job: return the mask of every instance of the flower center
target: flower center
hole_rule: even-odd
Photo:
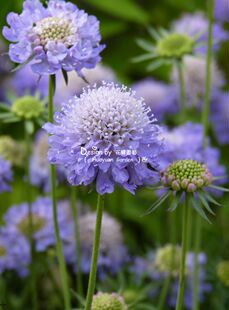
[[[48,42],[53,41],[57,43],[59,42],[63,43],[68,47],[72,46],[75,42],[76,36],[76,29],[71,22],[67,19],[56,17],[47,17],[36,23],[36,25],[34,28],[35,33],[37,34],[40,40],[40,44],[44,46],[45,46]]]
[[[186,54],[191,54],[193,50],[194,43],[195,43],[193,39],[187,35],[178,33],[172,33],[166,37],[159,40],[157,46],[157,50],[158,54],[162,57],[172,57],[179,58]]]
[[[199,188],[209,185],[212,181],[212,175],[206,166],[196,161],[192,160],[178,160],[167,167],[162,173],[161,182],[162,180],[163,185],[167,187],[171,187],[173,190],[178,191],[182,189],[191,192],[195,192]]]
[[[0,257],[2,257],[6,256],[7,252],[5,247],[2,245],[0,245]]]
[[[45,217],[44,219],[43,217],[33,214],[32,215],[32,223],[33,225],[32,230],[32,234],[34,234],[38,232],[44,228],[46,223]],[[21,220],[18,225],[19,230],[20,230],[23,235],[28,236],[30,235],[30,220],[29,216],[27,216]]]

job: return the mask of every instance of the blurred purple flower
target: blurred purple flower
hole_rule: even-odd
[[[147,79],[137,82],[136,83],[132,85],[132,89],[136,91],[136,96],[143,97],[146,103],[151,109],[154,114],[157,115],[158,119],[161,120],[163,119],[166,113],[175,113],[177,109],[174,103],[173,92],[175,96],[174,91],[172,87],[162,82],[157,81],[151,78],[147,78]]]
[[[120,87],[113,84],[104,83],[104,85],[98,88],[89,88],[82,93],[80,97],[75,97],[62,107],[62,111],[55,114],[55,124],[48,123],[43,127],[52,135],[49,139],[50,149],[48,155],[49,161],[53,164],[61,164],[65,166],[67,173],[69,183],[73,185],[88,185],[95,181],[97,192],[101,194],[108,193],[112,193],[116,183],[132,193],[134,193],[137,187],[156,182],[159,176],[155,170],[158,165],[158,161],[157,157],[161,149],[161,142],[159,138],[159,127],[155,124],[155,120],[150,113],[150,108],[146,108],[143,99],[136,98],[135,93],[125,87]]]
[[[58,87],[57,87],[54,99],[55,104],[60,105],[68,100],[74,96],[77,95],[77,96],[81,94],[84,88],[88,86],[88,84],[74,72],[70,72],[68,75],[68,86],[66,83],[61,73],[57,75],[58,81]],[[108,82],[116,82],[116,77],[112,69],[101,64],[97,64],[97,66],[93,69],[83,69],[82,71],[83,75],[92,87],[95,83],[97,87],[101,86],[103,81]]]
[[[53,220],[52,203],[51,198],[44,198],[40,197],[32,205],[33,231],[33,237],[35,241],[36,245],[36,250],[39,252],[45,251],[48,248],[55,245],[56,241],[55,236]],[[13,234],[16,236],[28,237],[30,229],[29,214],[29,208],[27,204],[23,202],[23,204],[12,206],[7,212],[4,217],[4,219],[8,233]],[[58,218],[60,229],[60,233],[63,240],[67,239],[71,230],[71,225],[69,225],[66,213],[62,208],[58,208]]]
[[[192,159],[202,163],[206,164],[209,169],[214,177],[221,177],[225,176],[226,177],[214,182],[217,184],[224,184],[227,179],[227,175],[226,168],[220,164],[220,150],[216,148],[212,147],[208,141],[207,147],[203,151],[203,126],[200,124],[194,124],[190,122],[175,128],[171,130],[164,128],[164,132],[162,134],[166,147],[162,153],[160,157],[160,162],[159,162],[161,169],[166,168],[170,164],[175,161],[185,159]],[[213,191],[215,195],[221,195],[221,192],[217,191]]]
[[[51,187],[50,180],[50,166],[47,158],[48,148],[48,137],[47,133],[43,130],[40,130],[37,134],[34,146],[32,155],[30,161],[30,173],[31,183],[36,186],[42,188],[45,192],[49,192]],[[65,179],[65,172],[63,167],[58,166],[57,169],[57,180],[61,182]]]
[[[229,22],[229,5],[228,0],[218,0],[216,1],[215,2],[215,18],[220,22]]]
[[[29,243],[24,237],[10,233],[7,228],[1,228],[0,231],[0,275],[5,271],[10,270],[15,270],[22,277],[28,276],[28,266],[30,263],[30,248]]]
[[[218,140],[221,145],[229,144],[229,93],[227,92],[225,93],[220,93],[218,97],[217,95],[212,102],[211,107],[211,116],[210,116],[213,126],[215,130],[216,134]]]
[[[39,79],[38,75],[34,73],[29,65],[26,65],[26,66],[17,71],[16,72],[12,80],[12,87],[15,91],[18,97],[19,96],[23,96],[26,94],[34,95],[37,93],[43,98],[47,96],[48,94],[48,77],[44,76]]]
[[[11,189],[11,188],[9,184],[12,180],[13,177],[10,163],[4,159],[0,156],[0,194],[1,192],[10,191]]]
[[[128,253],[126,248],[124,244],[123,237],[120,224],[113,218],[109,215],[105,213],[103,217],[102,228],[101,240],[100,247],[100,254],[98,262],[98,270],[100,278],[106,277],[106,273],[117,273],[124,263],[128,261]],[[84,273],[90,273],[91,253],[93,244],[94,230],[96,219],[96,214],[92,212],[80,216],[79,223],[80,228],[81,250],[81,268]],[[65,244],[64,250],[67,262],[75,267],[77,258],[76,256],[75,241],[75,236],[73,231],[68,240]]]
[[[200,35],[199,42],[204,44],[202,46],[197,49],[197,52],[205,53],[207,52],[207,48],[208,26],[208,19],[202,12],[198,12],[194,14],[185,14],[178,20],[173,23],[173,28],[176,32],[185,33],[186,33],[193,37],[197,35]],[[223,28],[219,25],[218,24],[214,24],[213,29],[214,49],[217,49],[219,46],[219,42],[223,40],[227,40],[227,35]]]
[[[96,17],[87,15],[84,11],[80,10],[72,3],[59,0],[50,0],[45,8],[39,0],[25,0],[22,13],[18,14],[12,12],[7,15],[7,22],[9,27],[5,26],[3,29],[3,34],[5,38],[12,42],[9,49],[9,54],[10,58],[13,62],[22,64],[32,60],[32,70],[36,73],[41,75],[46,74],[54,74],[61,69],[68,71],[77,71],[80,75],[82,68],[94,68],[96,64],[100,61],[100,53],[105,47],[99,44],[101,38],[99,30],[99,23]]]

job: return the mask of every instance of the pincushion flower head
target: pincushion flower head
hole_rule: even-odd
[[[208,188],[222,191],[229,192],[229,190],[227,189],[213,184],[214,180],[214,177],[211,172],[206,165],[202,163],[192,159],[184,159],[182,160],[178,160],[169,164],[166,168],[161,171],[161,182],[162,186],[159,188],[163,188],[167,189],[166,193],[160,197],[146,213],[147,215],[156,209],[164,202],[169,198],[167,197],[173,197],[174,200],[169,209],[169,211],[174,211],[178,206],[183,198],[187,199],[189,197],[191,201],[194,208],[204,219],[208,220],[208,219],[204,211],[206,209],[209,213],[214,214],[209,204],[220,205],[207,191]]]
[[[127,310],[128,308],[124,301],[124,299],[119,295],[115,293],[111,293],[113,294],[99,292],[95,296],[94,294],[92,305],[92,310]]]
[[[123,236],[121,227],[120,223],[105,212],[103,216],[101,237],[100,246],[100,254],[98,262],[98,270],[100,278],[106,277],[106,273],[117,273],[123,265],[128,259],[128,255],[127,250],[124,244]],[[81,268],[84,273],[89,273],[90,269],[91,251],[93,243],[93,238],[95,231],[96,214],[92,212],[80,216],[79,219],[81,251]],[[67,262],[75,266],[77,258],[75,256],[76,250],[75,248],[74,233],[72,230],[72,234],[69,237],[65,245],[65,254]]]
[[[12,180],[12,173],[11,166],[9,162],[5,160],[0,156],[0,193],[11,190],[11,188],[9,184]]]
[[[105,84],[98,88],[89,88],[82,93],[80,97],[75,97],[62,107],[62,111],[55,114],[55,118],[56,124],[47,124],[43,127],[52,135],[49,139],[50,149],[48,155],[49,161],[54,164],[61,164],[65,166],[67,173],[69,183],[73,185],[88,185],[95,181],[98,194],[112,193],[116,184],[120,185],[130,192],[134,193],[137,187],[154,183],[157,176],[157,157],[161,149],[161,142],[159,138],[159,127],[155,124],[155,120],[148,107],[146,108],[142,98],[138,99],[133,91],[129,90],[125,86],[120,87],[113,84]]]
[[[50,199],[41,197],[36,200],[32,205],[32,217],[33,227],[32,234],[35,241],[37,251],[44,251],[48,248],[55,245],[56,241],[54,232],[52,208],[52,203]],[[11,207],[4,216],[4,220],[7,226],[8,232],[17,234],[25,238],[29,238],[30,230],[30,222],[29,209],[28,204],[24,203],[19,205]],[[70,231],[70,226],[67,221],[65,212],[59,207],[59,215],[58,219],[62,238],[65,239],[68,235]]]
[[[16,63],[23,64],[31,62],[32,70],[36,73],[41,75],[46,74],[54,74],[61,69],[68,71],[76,70],[79,74],[83,68],[93,68],[101,60],[99,55],[105,46],[100,45],[100,40],[99,23],[95,16],[90,16],[83,11],[78,9],[74,4],[60,0],[50,0],[45,7],[39,0],[26,0],[23,5],[23,10],[21,14],[17,14],[12,12],[8,14],[7,19],[8,26],[3,27],[3,34],[5,38],[11,42],[9,50],[9,55],[11,60]]]
[[[229,8],[228,1],[226,0],[218,0],[216,1],[215,2],[215,19],[218,21],[223,23],[226,22],[228,23],[229,19]]]
[[[21,167],[23,164],[25,157],[25,148],[23,143],[15,140],[12,137],[5,135],[1,136],[0,137],[0,156],[6,160],[9,161],[12,166],[17,166]]]

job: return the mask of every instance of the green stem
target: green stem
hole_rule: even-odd
[[[86,301],[85,310],[91,310],[91,308],[96,281],[97,266],[99,254],[100,239],[101,235],[102,221],[103,212],[104,204],[104,196],[102,196],[98,194],[97,211],[96,223],[94,241],[93,246],[93,250],[91,263],[91,267],[89,281],[87,295]]]
[[[73,216],[75,233],[76,247],[77,267],[77,291],[80,296],[83,296],[83,286],[81,268],[81,247],[80,232],[79,213],[77,205],[77,188],[75,187],[71,187],[71,207]]]
[[[210,107],[211,93],[211,81],[212,57],[213,35],[214,13],[214,0],[210,0],[209,5],[208,16],[209,20],[208,35],[208,50],[207,54],[206,73],[205,96],[205,100],[202,115],[202,120],[204,132],[203,135],[203,148],[206,148],[207,144],[207,139],[208,127]],[[196,232],[194,248],[195,248],[194,276],[194,295],[193,310],[199,310],[199,265],[198,258],[201,246],[201,239],[202,222],[201,218],[197,217],[196,222]]]
[[[183,62],[182,60],[181,60],[177,62],[177,67],[179,79],[180,91],[181,110],[181,116],[183,123],[186,119],[187,106],[186,99],[186,88],[184,75]]]
[[[38,301],[36,279],[36,264],[35,266],[36,254],[35,243],[33,237],[33,223],[32,202],[31,188],[30,171],[30,167],[31,145],[31,138],[30,133],[28,128],[31,123],[25,121],[24,124],[24,130],[26,145],[26,178],[26,191],[28,207],[29,229],[30,254],[31,256],[30,272],[31,276],[31,287],[32,305],[32,309],[37,310],[38,308]]]
[[[163,286],[162,291],[160,295],[159,301],[158,305],[157,310],[163,310],[164,308],[164,307],[168,293],[170,285],[172,279],[172,275],[170,274],[169,274],[166,279]]]
[[[68,281],[67,272],[63,251],[62,241],[61,241],[59,225],[58,220],[57,199],[56,194],[56,169],[54,165],[50,165],[51,183],[51,193],[52,199],[53,215],[54,225],[56,240],[56,246],[58,259],[60,267],[60,271],[62,283],[64,300],[65,310],[67,310],[71,309],[71,305],[70,292],[68,285]],[[49,122],[53,123],[53,99],[55,87],[55,76],[50,76],[49,81],[49,103],[48,108],[49,106],[48,112],[49,110]]]
[[[189,205],[189,194],[186,194],[185,203],[183,210],[182,229],[182,251],[181,262],[180,273],[179,288],[176,306],[176,310],[182,310],[183,306],[184,293],[185,287],[185,280],[186,260],[187,247],[188,235],[188,221],[189,209],[188,211]]]

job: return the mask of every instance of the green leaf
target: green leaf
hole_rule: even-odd
[[[141,62],[147,60],[152,59],[158,56],[154,55],[155,54],[142,54],[144,55],[137,56],[131,59],[133,60],[130,60],[134,63]]]
[[[19,118],[15,116],[14,118],[13,116],[10,118],[8,118],[2,121],[4,123],[15,123],[20,121],[20,119]]]
[[[144,216],[148,215],[156,210],[171,194],[171,191],[169,191],[166,193],[155,202],[143,215]]]
[[[139,23],[145,25],[149,22],[149,16],[147,12],[140,6],[134,1],[130,0],[99,0],[84,0],[99,9],[111,15],[125,20],[134,22]]]
[[[153,51],[154,53],[154,48],[155,48],[153,44],[145,40],[140,38],[141,39],[137,39],[136,41],[137,45],[148,52],[152,53]]]
[[[219,203],[211,196],[211,195],[206,192],[204,192],[206,199],[210,202],[216,205],[221,207],[223,205]]]
[[[201,205],[199,203],[195,198],[192,198],[191,201],[195,210],[198,211],[196,212],[200,214],[199,215],[209,223],[211,224],[210,220],[208,218],[203,210]]]
[[[206,199],[205,198],[204,194],[203,194],[200,192],[198,192],[198,196],[199,196],[201,202],[208,211],[210,213],[213,215],[215,215],[215,214],[210,207]]]
[[[0,109],[6,111],[10,111],[10,109],[11,111],[10,106],[8,106],[8,105],[4,103],[0,103]]]
[[[170,212],[171,212],[175,211],[179,204],[182,196],[183,192],[178,193],[175,197],[174,195],[174,199],[172,205],[168,210]]]
[[[214,185],[211,185],[207,186],[213,189],[225,192],[229,192],[229,189],[222,187]]]
[[[152,27],[149,27],[148,30],[149,33],[152,38],[156,40],[160,40],[161,38],[160,34]]]
[[[0,113],[0,119],[6,120],[5,119],[14,117],[15,115],[11,112],[6,112],[4,113]]]
[[[159,59],[153,62],[148,66],[147,67],[147,71],[150,72],[148,71],[153,71],[155,70],[164,64],[164,60],[163,59]]]

